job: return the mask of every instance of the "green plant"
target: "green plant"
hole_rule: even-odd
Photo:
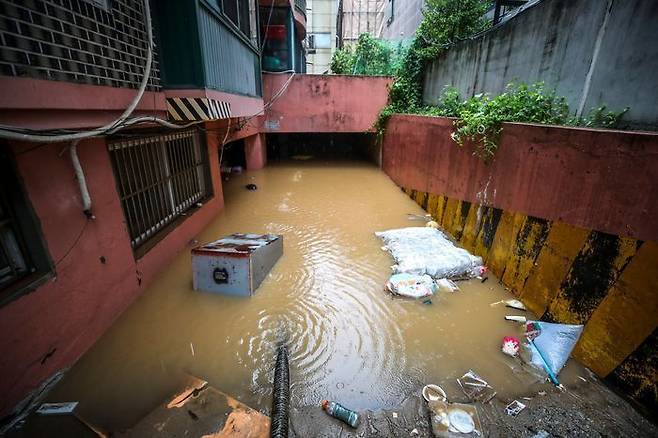
[[[375,128],[379,136],[383,135],[386,123],[392,113],[423,113],[427,110],[422,103],[424,74],[427,63],[435,58],[443,50],[458,40],[463,39],[485,29],[487,21],[483,18],[490,2],[481,0],[427,0],[423,15],[423,19],[410,46],[403,56],[398,69],[395,80],[389,91],[389,103],[381,112],[375,124]]]
[[[383,137],[388,119],[395,113],[420,114],[436,116],[455,117],[453,140],[461,145],[468,141],[474,145],[476,155],[488,161],[497,149],[503,122],[518,122],[612,128],[617,127],[628,108],[618,112],[607,111],[605,106],[595,108],[585,117],[571,117],[566,99],[557,95],[555,90],[548,89],[540,82],[530,85],[519,83],[508,84],[504,92],[494,98],[486,94],[479,94],[463,101],[457,89],[449,87],[444,90],[437,105],[423,105],[423,85],[426,66],[444,50],[456,42],[471,36],[485,29],[487,25],[484,15],[491,2],[482,0],[427,0],[422,21],[410,46],[403,54],[395,71],[395,79],[389,90],[389,103],[380,112],[374,126],[379,138]]]
[[[621,111],[617,112],[611,111],[607,111],[607,106],[603,105],[596,108],[592,108],[588,114],[588,116],[584,118],[573,118],[570,122],[570,124],[575,126],[596,127],[614,129],[619,128],[623,117],[630,108],[626,107]]]
[[[399,44],[396,46],[384,41],[376,39],[366,32],[360,35],[356,44],[336,51],[332,57],[331,64],[331,71],[336,74],[367,75],[394,75],[398,69],[401,56],[404,51],[403,45]]]
[[[475,154],[485,160],[489,160],[497,150],[503,122],[518,122],[596,127],[616,127],[627,109],[618,113],[606,111],[604,106],[592,110],[586,118],[571,117],[566,99],[557,95],[555,90],[546,88],[542,81],[531,85],[517,82],[508,84],[502,94],[492,97],[487,94],[479,94],[463,101],[455,88],[447,87],[436,106],[425,108],[424,113],[428,115],[456,117],[454,124],[455,130],[450,137],[461,146],[467,141],[475,146]]]
[[[352,46],[347,46],[342,49],[336,51],[332,57],[330,67],[331,71],[336,74],[351,74],[354,68],[354,51]]]

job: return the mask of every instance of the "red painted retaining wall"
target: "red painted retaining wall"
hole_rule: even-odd
[[[47,145],[31,150],[34,145],[13,143],[19,174],[39,220],[52,261],[61,260],[55,269],[55,277],[32,292],[24,295],[0,308],[0,390],[0,413],[6,413],[31,390],[59,369],[72,365],[100,336],[143,290],[157,273],[179,252],[186,249],[188,242],[224,207],[217,155],[218,140],[216,135],[208,135],[208,148],[214,196],[162,239],[140,259],[136,261],[132,251],[109,157],[104,139],[87,140],[79,144],[78,151],[86,176],[96,219],[89,222],[80,238],[66,258],[62,258],[75,242],[86,220],[82,212],[80,193],[68,154],[58,155],[66,145],[60,144]],[[106,257],[106,264],[101,263],[100,256]],[[55,348],[54,354],[43,360]]]
[[[643,240],[658,240],[658,137],[656,133],[627,132],[508,123],[504,124],[500,146],[492,162],[486,165],[472,154],[472,147],[459,147],[451,138],[452,119],[406,115],[395,115],[389,120],[383,144],[383,169],[400,186],[468,201],[551,220],[558,220],[580,227]]]
[[[371,129],[382,107],[386,105],[388,100],[388,88],[392,82],[391,77],[375,77],[332,75],[295,75],[284,93],[273,104],[264,118],[263,131],[273,133],[309,133],[332,132],[364,132]],[[278,92],[289,78],[289,74],[263,74],[264,101],[269,102],[274,94]]]

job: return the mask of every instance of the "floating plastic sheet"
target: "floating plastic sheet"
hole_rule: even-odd
[[[483,264],[481,257],[474,256],[464,249],[456,246],[446,237],[444,233],[436,229],[427,227],[410,227],[374,233],[385,242],[384,248],[391,253],[396,262],[393,268],[394,273],[405,273],[419,275],[426,274],[436,279],[446,278],[474,277],[480,274]]]

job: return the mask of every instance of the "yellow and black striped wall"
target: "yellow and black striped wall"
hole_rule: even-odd
[[[462,246],[483,258],[490,271],[544,321],[586,325],[584,332],[573,354],[575,358],[639,403],[654,412],[658,411],[658,332],[656,325],[658,310],[658,243],[634,239],[576,227],[559,221],[544,219],[407,188],[401,189],[431,215]]]

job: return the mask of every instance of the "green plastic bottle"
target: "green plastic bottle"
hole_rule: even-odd
[[[344,422],[354,428],[357,428],[359,421],[359,417],[358,413],[347,408],[336,402],[326,400],[322,400],[322,409],[326,411],[330,415]]]

